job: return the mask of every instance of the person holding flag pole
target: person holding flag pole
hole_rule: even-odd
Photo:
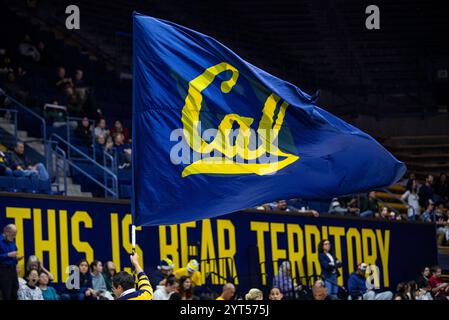
[[[147,276],[144,272],[142,268],[139,263],[139,257],[135,251],[135,246],[136,242],[135,237],[135,225],[132,225],[132,253],[130,258],[135,274],[137,274],[137,283],[135,283],[133,276],[126,272],[122,271],[116,274],[112,279],[112,289],[117,300],[152,300],[153,296],[153,289]],[[137,285],[137,289],[135,288]]]

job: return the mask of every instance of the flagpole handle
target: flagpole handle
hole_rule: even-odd
[[[131,228],[131,239],[132,251],[132,255],[134,255],[136,251],[135,249],[136,245],[136,226],[133,224]],[[135,269],[133,265],[131,266],[133,273],[135,273]]]
[[[136,241],[136,226],[134,225],[132,225],[131,234],[132,253],[133,254],[135,253]]]

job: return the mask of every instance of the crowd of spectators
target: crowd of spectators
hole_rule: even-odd
[[[437,241],[440,246],[449,245],[449,183],[446,173],[441,173],[436,182],[433,175],[428,175],[422,183],[417,180],[414,173],[410,173],[409,177],[400,183],[405,189],[405,192],[395,199],[396,202],[404,204],[406,208],[406,212],[402,213],[388,205],[385,200],[380,199],[377,195],[375,191],[362,195],[338,198],[333,198],[327,211],[318,211],[304,206],[300,199],[282,200],[264,204],[256,207],[256,210],[297,213],[307,213],[316,217],[322,214],[349,216],[387,220],[418,221],[435,223],[437,228]]]
[[[32,163],[27,156],[25,148],[25,144],[22,142],[17,142],[12,149],[6,152],[0,151],[0,176],[23,177],[33,180],[33,179],[45,181],[49,180],[49,175],[44,164],[39,162],[37,163]]]
[[[89,263],[86,259],[79,260],[76,265],[79,275],[79,285],[68,285],[60,286],[53,284],[54,276],[44,266],[37,256],[29,256],[25,266],[25,277],[20,279],[21,271],[19,261],[25,258],[19,255],[15,241],[17,230],[14,224],[4,226],[0,239],[0,299],[9,300],[107,300],[120,299],[124,296],[136,297],[146,294],[146,299],[161,300],[265,300],[338,300],[342,299],[359,300],[449,300],[449,284],[442,279],[442,271],[439,266],[425,267],[415,280],[398,284],[395,292],[378,290],[368,286],[367,276],[369,275],[368,265],[360,262],[348,279],[347,288],[339,285],[337,280],[340,274],[341,263],[333,253],[329,240],[325,239],[320,243],[318,253],[322,274],[311,281],[296,281],[292,276],[290,261],[282,262],[277,273],[273,277],[270,290],[266,296],[260,288],[252,288],[246,293],[240,293],[233,283],[225,283],[219,293],[210,294],[210,289],[205,290],[205,285],[198,261],[194,259],[190,260],[185,267],[177,269],[173,262],[167,258],[162,259],[155,270],[150,272],[147,278],[137,261],[138,257],[130,258],[136,270],[139,287],[135,289],[135,280],[126,272],[117,270],[115,265],[111,260],[103,264],[99,259]],[[146,290],[140,292],[141,286],[147,286]]]

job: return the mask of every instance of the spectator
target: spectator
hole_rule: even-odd
[[[123,271],[116,274],[112,279],[112,284],[114,296],[119,300],[152,300],[153,296],[153,290],[151,286],[148,278],[143,271],[138,261],[139,257],[135,252],[130,258],[132,264],[137,274],[137,284],[134,283],[133,276]],[[135,288],[136,284],[138,289],[137,291]]]
[[[108,142],[107,141],[105,136],[103,135],[100,135],[96,136],[96,141],[94,147],[95,151],[96,159],[98,162],[103,162],[103,152],[108,151],[111,149],[112,145]]]
[[[42,293],[43,299],[46,300],[60,300],[60,298],[56,291],[53,287],[48,286],[49,280],[48,274],[44,271],[41,271],[39,275],[39,287]]]
[[[402,201],[407,201],[407,207],[408,209],[407,216],[409,220],[415,220],[415,217],[419,216],[420,214],[421,209],[419,203],[418,188],[417,181],[415,180],[411,180],[411,184],[407,190],[401,197]]]
[[[430,270],[430,268],[426,266],[422,271],[420,276],[418,277],[417,282],[419,288],[428,288],[429,284]]]
[[[420,288],[418,284],[414,281],[410,281],[409,283],[410,291],[415,300],[433,300],[433,298],[430,292],[425,288]]]
[[[92,127],[88,118],[87,117],[83,117],[81,121],[76,130],[76,135],[78,139],[82,140],[84,145],[88,147],[92,146]]]
[[[0,150],[0,176],[12,176],[13,172],[11,168],[10,168],[8,164],[8,160],[5,154]]]
[[[103,275],[108,292],[113,293],[112,286],[112,279],[117,272],[116,273],[116,268],[115,264],[111,261],[107,261],[109,262],[106,262],[105,267],[103,271]]]
[[[19,260],[24,258],[18,254],[18,250],[15,241],[17,233],[17,227],[13,224],[9,224],[4,227],[2,236],[0,234],[0,293],[4,300],[17,300],[17,292],[19,288],[17,271],[16,266]]]
[[[449,299],[448,295],[449,291],[449,283],[444,282],[441,278],[442,271],[440,266],[435,266],[432,270],[432,275],[429,280],[429,283],[431,287],[432,292],[435,298],[436,299],[440,300]]]
[[[410,172],[409,177],[406,183],[406,189],[408,190],[410,189],[412,184],[415,179],[416,181],[416,176],[414,172]]]
[[[49,179],[49,175],[45,167],[42,163],[38,163],[34,165],[31,164],[25,154],[25,147],[23,142],[17,142],[15,146],[14,150],[9,153],[9,162],[13,170],[13,174],[19,177],[23,176],[28,177],[35,177],[39,179],[44,181]]]
[[[38,62],[40,61],[40,53],[36,47],[31,43],[31,38],[27,35],[26,35],[24,40],[20,43],[19,42],[18,50],[19,54],[25,57],[30,57],[33,61]]]
[[[73,83],[71,78],[66,77],[66,72],[65,68],[61,67],[60,66],[57,70],[57,74],[55,84],[57,90],[62,93],[67,93],[67,89],[69,89],[73,88]]]
[[[375,213],[379,210],[378,202],[376,198],[376,193],[373,191],[371,191],[366,198],[362,198],[360,208],[360,216],[363,217],[373,217]]]
[[[389,212],[388,207],[384,206],[382,208],[381,206],[380,217],[378,218],[385,220],[394,220],[395,218],[395,213],[393,211]]]
[[[187,266],[179,269],[174,272],[174,274],[178,280],[182,276],[186,276],[191,278],[192,284],[193,287],[202,285],[202,276],[200,271],[199,270],[199,264],[197,260],[193,259],[188,262]]]
[[[394,300],[409,300],[409,298],[407,294],[408,290],[408,284],[404,282],[397,284],[396,292],[394,298]]]
[[[279,288],[274,287],[270,290],[269,299],[270,300],[281,300],[283,299],[283,295]]]
[[[73,83],[76,89],[86,88],[87,86],[83,78],[84,73],[83,72],[81,69],[77,69],[75,72]]]
[[[288,206],[286,200],[279,200],[278,202],[277,200],[276,210],[287,212],[290,212],[291,210]]]
[[[165,279],[173,273],[174,264],[173,264],[172,260],[168,259],[169,258],[166,258],[162,259],[157,267],[158,270],[154,273],[151,276],[150,280],[152,287],[156,288],[157,286],[166,284],[165,283]]]
[[[263,295],[262,291],[256,288],[253,288],[249,290],[249,291],[245,296],[245,300],[251,301],[252,300],[263,300]]]
[[[226,283],[223,287],[222,289],[222,293],[221,294],[216,300],[222,300],[226,301],[230,300],[234,297],[235,293],[235,288],[234,284],[230,283]]]
[[[434,190],[433,186],[434,178],[432,175],[428,175],[426,178],[425,184],[420,187],[418,192],[419,198],[419,203],[421,207],[426,207],[429,201],[430,200],[434,200],[433,198],[434,194]]]
[[[329,209],[329,214],[344,215],[348,214],[349,213],[358,213],[361,211],[357,208],[344,208],[341,204],[338,198],[333,198]]]
[[[435,210],[435,221],[437,229],[437,244],[438,246],[442,246],[446,243],[445,242],[449,241],[449,219],[447,215],[446,215],[444,211],[444,207],[441,203]]]
[[[29,94],[18,85],[16,76],[14,72],[9,72],[7,75],[7,80],[4,86],[5,91],[10,94],[10,95],[15,97],[22,102],[25,102]]]
[[[108,139],[109,135],[110,134],[108,129],[106,129],[106,121],[104,118],[100,118],[98,121],[94,131],[95,136],[97,137],[101,135],[105,137],[106,141]]]
[[[53,281],[54,277],[43,265],[40,261],[37,256],[33,255],[29,256],[26,266],[26,271],[28,272],[31,270],[37,270],[39,274],[42,272],[48,273],[47,274],[49,278],[49,281]]]
[[[433,222],[435,217],[435,206],[434,202],[430,199],[429,198],[426,210],[422,213],[421,218],[422,221],[425,222]]]
[[[125,144],[124,141],[124,136],[122,133],[118,133],[113,137],[114,143],[112,149],[116,155],[117,157],[117,163],[119,167],[119,169],[122,169],[130,166],[131,160],[131,147],[129,144]]]
[[[93,287],[92,283],[92,279],[91,275],[89,271],[89,265],[86,259],[81,259],[77,264],[79,272],[79,285],[74,288],[66,288],[64,293],[61,296],[61,300],[77,300],[94,299],[95,291],[91,288]]]
[[[338,285],[337,280],[340,275],[338,268],[341,268],[342,262],[338,260],[334,254],[333,254],[330,241],[326,239],[324,239],[318,244],[319,260],[322,272],[321,276],[326,284],[327,292],[332,298],[337,298],[338,290],[339,289]]]
[[[38,287],[39,275],[38,271],[34,269],[33,269],[28,272],[28,273],[26,277],[27,283],[19,289],[17,294],[18,296],[18,300],[44,300],[41,289]]]
[[[329,296],[328,293],[326,284],[321,280],[319,280],[315,282],[312,287],[312,296],[313,300],[334,300],[335,298],[336,297]]]
[[[362,263],[357,266],[357,270],[352,273],[349,278],[348,283],[349,297],[353,300],[361,300],[359,299],[368,300],[391,300],[393,296],[392,292],[388,291],[376,294],[373,290],[368,289],[366,285],[366,278],[365,276],[367,268],[367,264]]]
[[[193,289],[192,287],[190,278],[188,277],[182,276],[179,281],[179,285],[174,293],[170,296],[169,300],[194,300]]]
[[[24,285],[25,285],[27,281],[21,277],[20,276],[22,269],[21,265],[17,263],[16,268],[18,280],[19,288]]]
[[[438,180],[435,185],[435,194],[438,195],[439,199],[435,199],[437,203],[438,201],[447,202],[449,199],[449,183],[447,179],[447,175],[445,173],[441,173]]]
[[[124,141],[127,143],[129,143],[130,137],[129,130],[125,127],[123,125],[121,121],[120,120],[116,120],[114,123],[114,125],[110,130],[110,134],[113,136],[118,133],[122,133],[124,137]]]
[[[103,266],[101,261],[97,260],[94,260],[90,265],[92,281],[92,289],[96,291],[101,290],[107,291],[105,290],[107,290],[105,281],[102,274],[103,270]]]
[[[283,261],[279,268],[278,273],[274,276],[273,281],[273,287],[279,288],[283,295],[289,298],[296,298],[296,293],[302,289],[302,287],[297,285],[295,281],[292,278],[291,270],[291,266],[289,261]]]
[[[171,295],[177,290],[178,284],[178,283],[175,276],[173,275],[169,275],[171,276],[168,276],[165,282],[165,285],[159,285],[154,293],[153,300],[169,300]]]

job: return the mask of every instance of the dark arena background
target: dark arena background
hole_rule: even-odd
[[[407,167],[407,172],[393,185],[335,198],[302,199],[300,193],[290,199],[279,199],[237,212],[207,219],[172,225],[137,227],[135,252],[153,287],[153,298],[213,300],[218,298],[251,300],[261,293],[264,300],[281,298],[285,300],[356,299],[446,300],[449,293],[449,229],[449,40],[449,10],[445,2],[414,0],[382,1],[341,0],[215,1],[110,0],[42,1],[0,0],[0,224],[3,234],[0,247],[0,299],[38,299],[35,288],[40,288],[43,299],[72,299],[89,300],[118,298],[111,284],[111,275],[120,271],[134,272],[129,258],[133,250],[131,202],[133,191],[132,165],[133,47],[132,12],[136,12],[176,23],[212,37],[258,68],[295,85],[310,94],[318,93],[317,105],[372,136]],[[81,274],[84,285],[74,289],[67,286],[80,261],[87,261],[90,270]],[[333,293],[326,280],[327,271],[323,259],[340,264]],[[358,273],[366,275],[373,287],[373,295],[353,289]],[[19,281],[15,296],[6,283],[17,270]],[[332,257],[319,252],[322,241],[330,241]],[[12,223],[16,231],[14,241],[7,241]],[[166,269],[175,274],[174,278],[160,272]],[[12,250],[22,259],[7,255]],[[37,268],[39,280],[32,280]],[[8,249],[13,242],[16,250]]]

